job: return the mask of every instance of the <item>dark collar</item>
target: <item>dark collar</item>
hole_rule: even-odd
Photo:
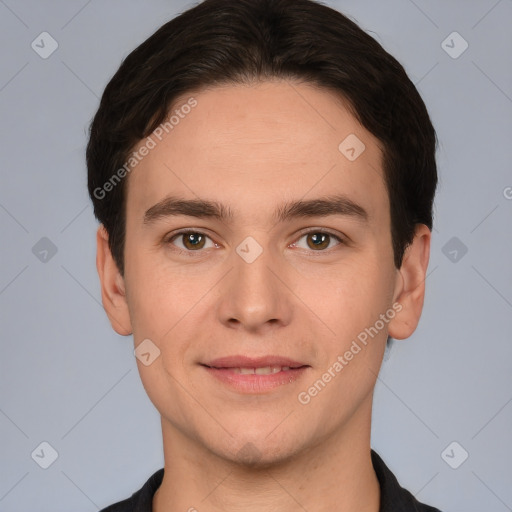
[[[409,491],[401,487],[393,473],[392,473],[378,454],[373,450],[371,450],[371,457],[374,469],[380,484],[381,498],[381,502],[379,512],[441,512],[436,508],[418,502],[415,498]],[[143,486],[143,487],[134,493],[130,498],[112,505],[99,512],[152,512],[152,500],[155,493],[162,482],[164,474],[164,468],[161,468],[152,475]]]
[[[441,512],[436,508],[418,502],[415,498],[409,491],[400,486],[396,477],[389,469],[379,455],[373,450],[371,450],[371,456],[374,469],[380,484],[381,496],[381,500],[379,512]]]

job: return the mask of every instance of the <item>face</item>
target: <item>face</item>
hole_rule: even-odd
[[[394,268],[388,197],[383,177],[380,143],[358,123],[341,100],[332,93],[306,84],[277,82],[217,87],[183,97],[176,109],[192,96],[198,104],[182,111],[174,127],[152,136],[155,145],[128,176],[127,209],[124,277],[115,276],[120,296],[106,307],[118,333],[133,333],[136,348],[145,339],[152,362],[147,365],[137,360],[142,382],[169,435],[182,436],[211,453],[230,460],[247,458],[247,445],[262,463],[283,460],[327,440],[368,427],[372,394],[388,334],[400,336],[400,324],[414,330],[419,314],[406,305],[407,274]]]

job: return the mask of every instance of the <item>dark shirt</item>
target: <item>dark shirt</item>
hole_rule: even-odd
[[[400,486],[396,478],[376,452],[372,450],[371,456],[374,469],[380,484],[381,500],[379,512],[440,512],[438,509],[418,502],[410,492]],[[143,486],[129,498],[101,510],[100,512],[152,512],[152,500],[155,493],[162,481],[164,473],[164,468],[161,468],[152,475]]]

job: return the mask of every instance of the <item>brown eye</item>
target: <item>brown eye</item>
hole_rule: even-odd
[[[311,249],[317,252],[323,252],[327,249],[333,246],[331,242],[335,241],[338,242],[334,246],[342,244],[344,240],[340,237],[331,233],[323,231],[311,231],[306,233],[303,233],[299,240],[293,245],[299,247],[307,249]],[[304,238],[306,238],[306,247],[299,242]]]
[[[325,233],[310,233],[306,235],[307,239],[308,246],[313,249],[326,249],[329,245],[330,239],[330,235]]]
[[[166,242],[167,243],[175,247],[178,252],[199,252],[203,249],[215,246],[214,245],[209,236],[201,232],[191,231],[184,231],[177,233],[169,238]],[[209,240],[210,246],[206,245]]]
[[[205,239],[204,235],[199,233],[191,232],[188,233],[181,234],[184,246],[188,249],[194,250],[204,248]]]

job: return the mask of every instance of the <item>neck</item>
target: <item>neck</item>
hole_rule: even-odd
[[[265,467],[246,467],[217,456],[196,441],[184,436],[169,423],[162,419],[165,465],[164,478],[153,499],[153,510],[157,512],[197,511],[262,512],[295,512],[301,509],[311,512],[321,512],[335,510],[341,512],[379,512],[380,486],[372,465],[370,449],[370,430],[371,402],[370,409],[362,412],[362,418],[353,417],[350,425],[285,460]]]

